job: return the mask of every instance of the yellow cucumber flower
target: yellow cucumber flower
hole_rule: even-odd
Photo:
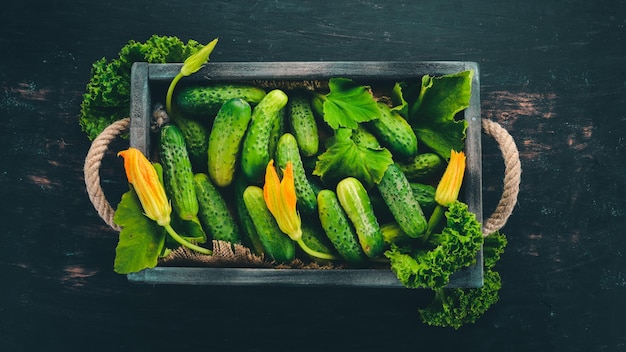
[[[163,186],[160,181],[157,173],[150,161],[137,148],[131,148],[119,152],[117,156],[122,156],[124,160],[124,166],[128,182],[132,184],[135,191],[142,205],[145,215],[152,220],[157,222],[160,226],[164,226],[170,223],[171,205],[168,200]]]
[[[435,200],[440,206],[449,207],[453,202],[457,200],[458,196],[463,180],[465,170],[466,158],[464,153],[452,150],[449,162],[447,167],[436,189],[435,196]]]
[[[197,52],[185,60],[183,66],[180,71],[183,76],[188,76],[198,71],[208,60],[211,53],[215,47],[219,39],[215,39],[209,43]]]
[[[266,168],[265,181],[263,189],[265,203],[275,219],[280,229],[294,241],[298,241],[302,238],[301,221],[300,216],[296,209],[297,198],[295,188],[293,172],[293,166],[291,162],[287,162],[283,174],[283,179],[280,181],[274,166],[274,160],[270,160]]]

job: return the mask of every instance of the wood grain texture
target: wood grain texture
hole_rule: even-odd
[[[2,162],[0,168],[0,249],[0,276],[5,284],[0,292],[0,346],[6,351],[65,350],[127,351],[131,350],[202,349],[248,351],[274,349],[320,350],[313,340],[329,350],[372,350],[415,349],[422,345],[445,351],[470,350],[565,350],[619,351],[626,348],[624,333],[626,281],[623,228],[626,211],[625,117],[626,93],[625,1],[539,1],[507,2],[450,0],[426,2],[402,1],[185,1],[28,1],[5,3],[0,11],[0,102]],[[427,327],[420,323],[416,309],[429,301],[428,291],[328,288],[279,288],[156,286],[135,285],[111,271],[117,236],[99,219],[85,192],[82,167],[89,143],[76,122],[91,64],[102,57],[112,58],[129,39],[143,41],[154,33],[207,42],[216,37],[221,39],[211,58],[215,61],[269,61],[438,60],[477,61],[480,65],[482,116],[498,122],[514,136],[522,159],[522,181],[518,204],[504,231],[510,244],[498,268],[504,284],[500,300],[479,322],[456,331]],[[502,162],[496,145],[483,136],[483,200],[485,215],[497,204],[502,178]],[[112,154],[105,157],[102,177],[106,193],[114,200],[127,188],[119,160]],[[124,148],[127,141],[119,141],[115,148]]]

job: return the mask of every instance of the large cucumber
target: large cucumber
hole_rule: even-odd
[[[393,110],[387,105],[383,103],[377,103],[380,113],[379,118],[368,122],[367,125],[378,138],[381,144],[389,149],[396,160],[402,160],[407,159],[413,156],[417,153],[417,138],[410,124],[397,112]]]
[[[213,118],[218,112],[224,103],[233,98],[241,98],[252,105],[258,104],[267,92],[261,88],[246,84],[217,83],[212,85],[190,86],[183,88],[176,96],[176,104],[178,109],[184,114],[190,116]]]
[[[175,125],[169,124],[162,127],[160,132],[159,153],[160,160],[163,167],[163,175],[165,188],[168,195],[172,202],[172,206],[175,212],[184,220],[191,220],[197,217],[199,207],[193,182],[194,175],[182,131]]]
[[[314,213],[316,209],[317,203],[316,195],[310,183],[307,178],[298,147],[295,137],[290,133],[285,133],[279,140],[276,152],[277,163],[280,169],[284,169],[289,161],[292,163],[295,188],[297,199],[297,203],[300,210],[308,214]]]
[[[361,247],[353,226],[339,202],[335,192],[328,189],[324,189],[319,192],[317,197],[318,203],[318,213],[321,225],[332,244],[342,258],[347,262],[353,264],[358,264],[364,262],[367,257]]]
[[[244,137],[251,119],[251,107],[246,101],[240,98],[234,98],[227,101],[220,109],[215,119],[209,136],[208,151],[208,173],[215,185],[221,187],[225,187],[231,184],[234,176]]]
[[[410,183],[398,165],[394,163],[388,167],[377,187],[390,210],[400,227],[409,237],[416,238],[423,234],[426,230],[427,226],[427,221],[419,204],[417,199],[414,197]]]
[[[398,165],[410,181],[415,182],[425,182],[430,181],[433,179],[437,179],[442,173],[445,167],[444,160],[438,155],[434,153],[421,153],[406,161],[397,161]]]
[[[203,173],[196,173],[194,176],[194,184],[198,198],[199,208],[198,216],[203,227],[208,234],[210,234],[213,240],[220,240],[232,243],[241,243],[241,240],[237,224],[230,211],[224,199],[217,189],[212,183],[208,175]]]
[[[386,247],[378,221],[375,215],[368,195],[362,183],[357,179],[353,177],[348,177],[341,180],[337,185],[337,194],[338,200],[354,227],[362,249],[367,256],[372,258],[377,257],[382,254]]]
[[[295,91],[290,94],[288,106],[288,121],[299,148],[303,156],[308,157],[317,154],[319,147],[319,137],[317,125],[312,109],[310,99],[306,91]]]
[[[287,95],[282,91],[277,89],[269,92],[264,97],[253,110],[250,125],[244,138],[241,162],[242,170],[250,182],[254,183],[258,183],[262,182],[264,173],[271,157],[270,150],[270,139],[272,135],[272,131],[275,126],[276,122],[282,115],[281,111],[286,106],[288,99]]]
[[[173,123],[180,128],[183,134],[191,163],[195,172],[200,172],[206,170],[207,149],[208,147],[209,133],[204,124],[197,120],[185,117],[179,114],[175,114],[172,118]]]
[[[252,185],[247,187],[243,194],[243,199],[249,214],[254,224],[265,253],[274,261],[281,263],[286,263],[292,261],[295,256],[295,242],[291,240],[288,236],[281,231],[273,216],[267,207],[263,197],[263,191],[260,187]]]

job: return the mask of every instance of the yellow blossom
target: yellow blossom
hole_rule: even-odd
[[[135,148],[131,148],[119,152],[117,156],[122,156],[124,160],[124,166],[127,176],[128,182],[132,184],[144,210],[146,216],[152,220],[157,222],[160,226],[164,226],[170,223],[171,206],[168,200],[163,186],[154,167],[143,154],[142,152]]]
[[[455,201],[456,201],[462,184],[465,170],[466,158],[464,153],[452,150],[449,163],[436,189],[435,196],[435,201],[442,206],[447,207]]]
[[[274,160],[270,160],[266,168],[265,183],[263,188],[264,194],[264,199],[268,208],[274,217],[280,229],[294,241],[298,241],[302,238],[301,219],[296,207],[297,199],[293,174],[293,167],[291,162],[287,162],[283,174],[283,179],[280,181],[274,166]]]

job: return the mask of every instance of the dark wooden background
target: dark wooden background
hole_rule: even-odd
[[[626,351],[626,294],[625,173],[626,131],[626,4],[623,0],[429,1],[143,1],[24,1],[4,3],[0,8],[0,283],[0,351],[203,351],[328,350],[357,351],[431,350],[446,351]],[[92,62],[102,57],[112,58],[129,39],[143,41],[153,34],[168,35],[205,42],[220,37],[212,61],[387,60],[466,60],[480,63],[482,116],[498,122],[513,135],[520,151],[523,173],[518,205],[504,229],[510,243],[498,267],[504,281],[500,299],[478,323],[456,330],[426,327],[419,320],[417,309],[424,301],[424,291],[332,288],[142,286],[133,284],[111,270],[117,237],[95,213],[85,191],[82,169],[89,142],[79,128],[77,116]],[[489,214],[498,202],[502,179],[502,163],[496,144],[484,137],[484,213]],[[103,165],[103,184],[113,203],[126,186],[118,160],[111,156]]]

